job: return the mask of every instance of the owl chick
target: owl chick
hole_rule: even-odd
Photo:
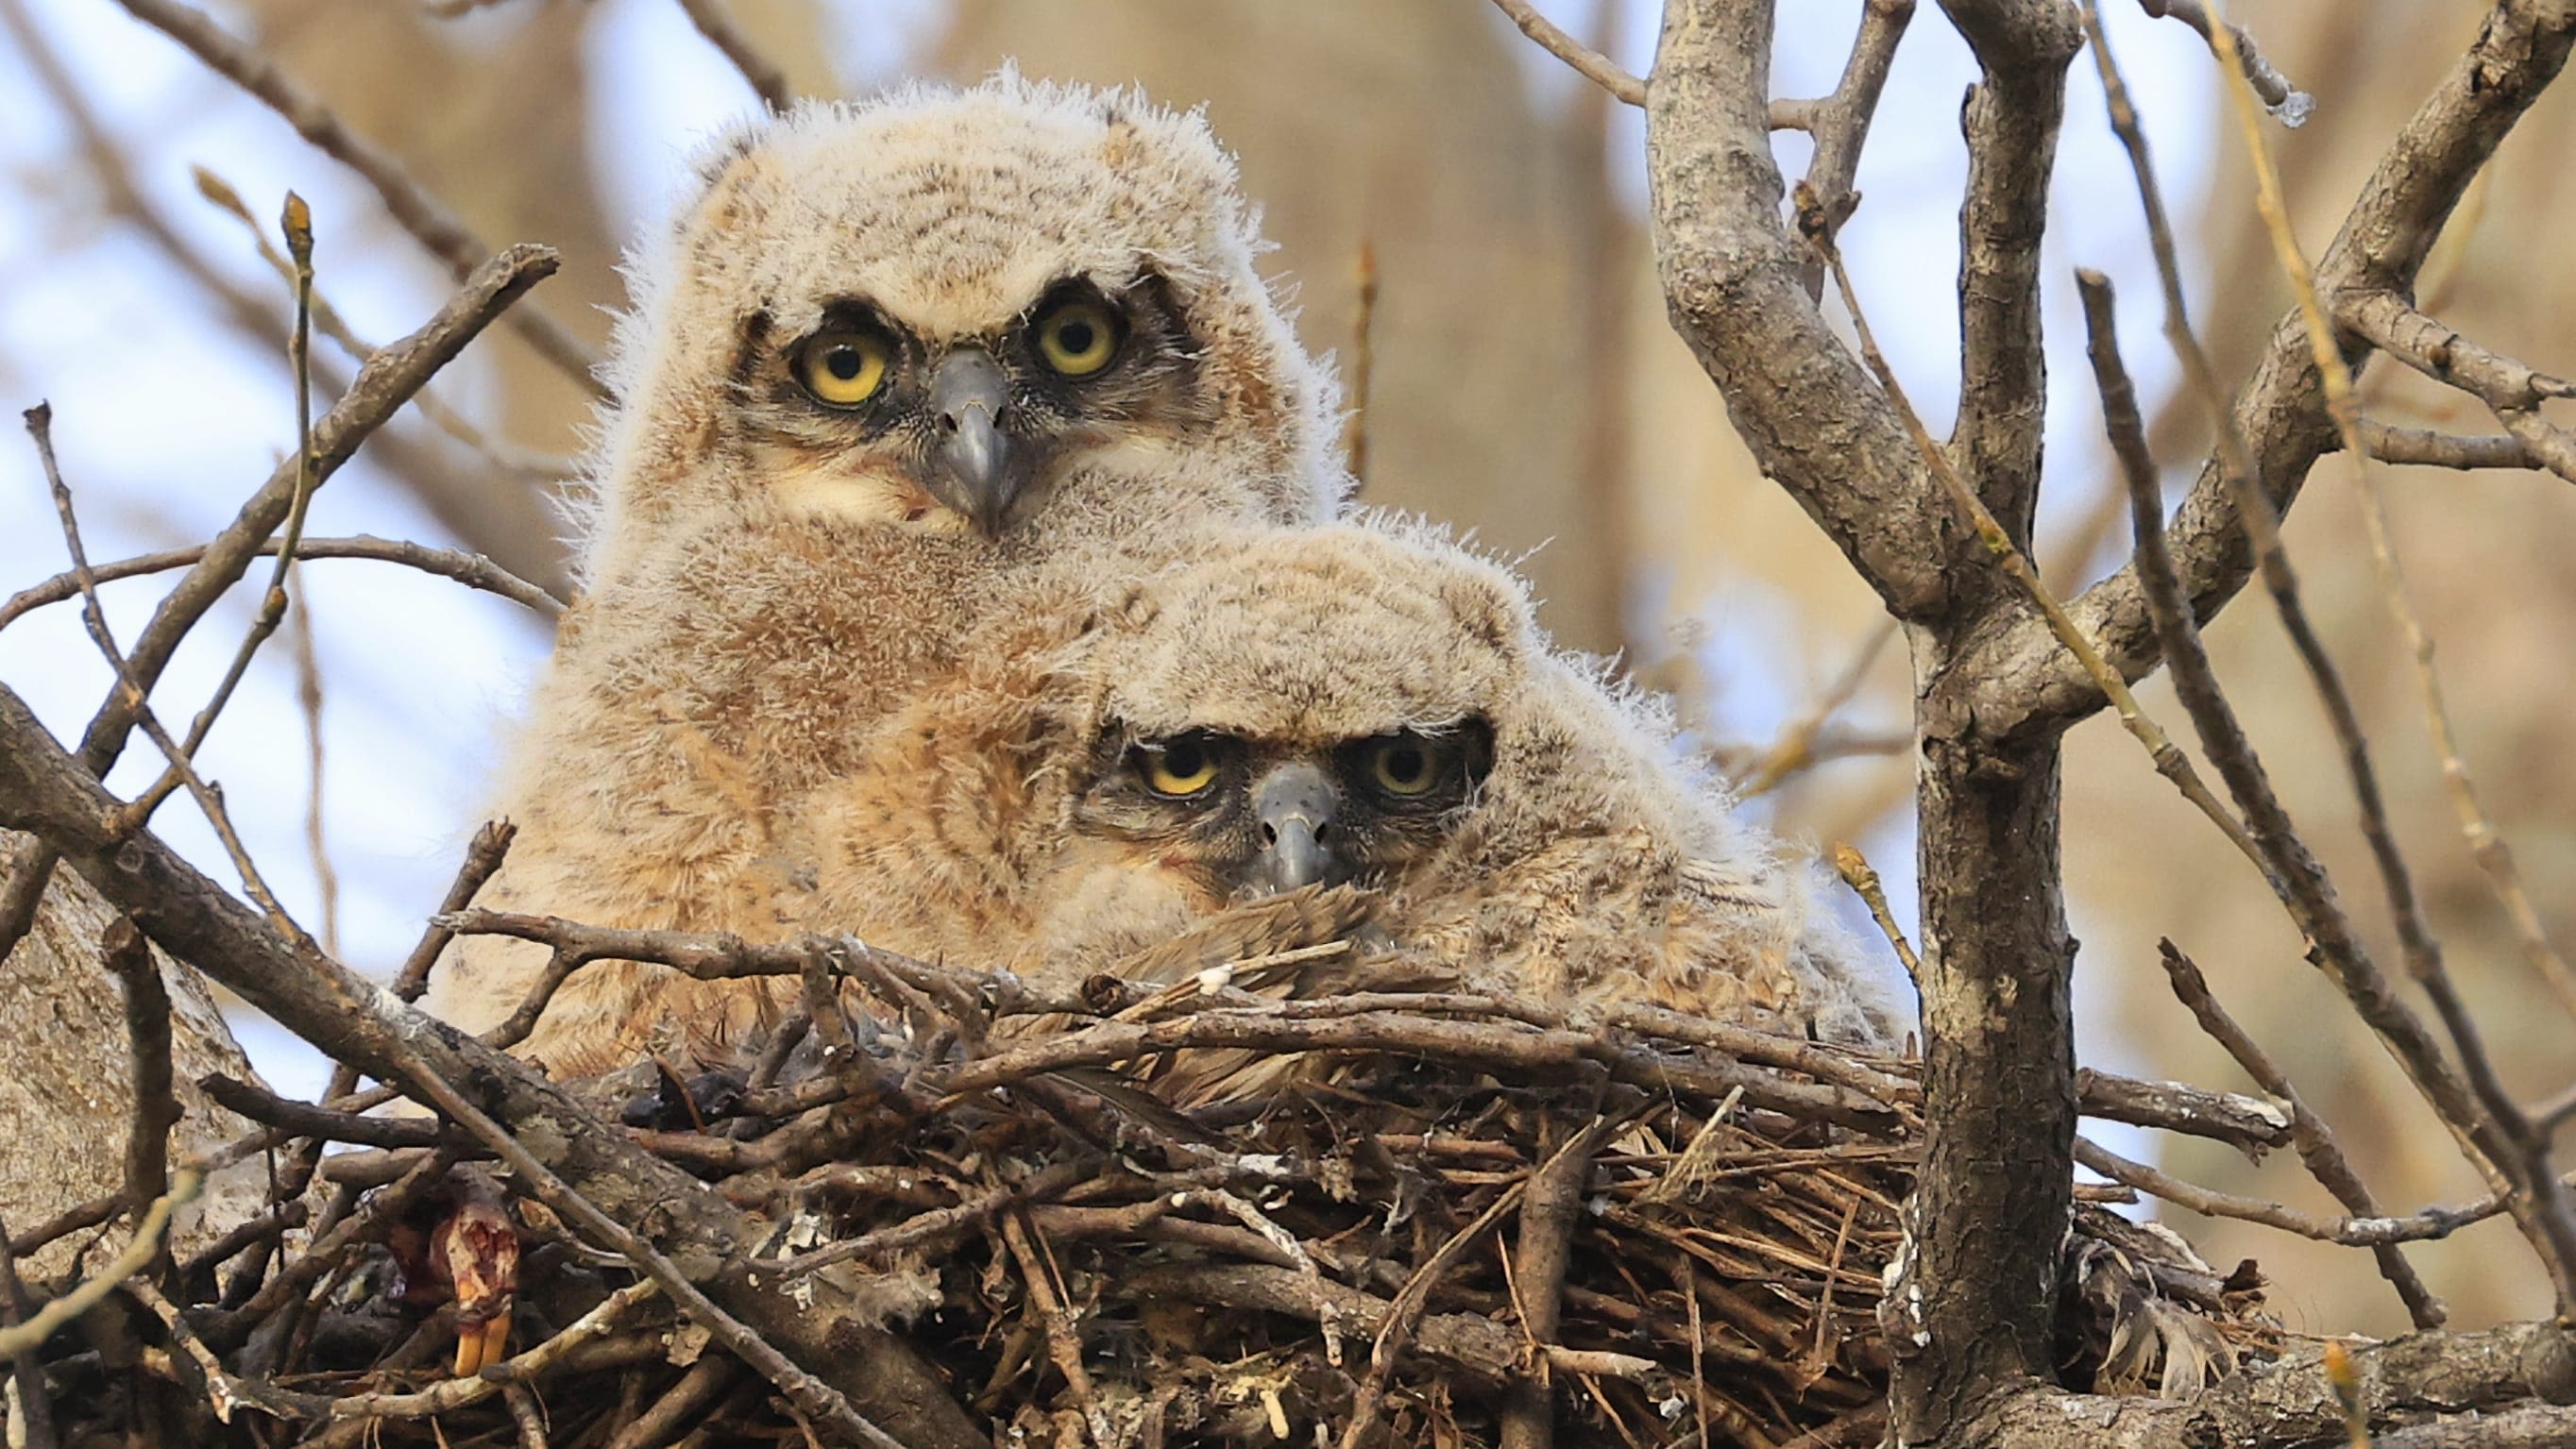
[[[1455,968],[1470,985],[1589,1009],[1637,998],[1714,1017],[1779,1019],[1839,1041],[1893,1043],[1897,1017],[1881,981],[1806,893],[1810,873],[1677,761],[1668,727],[1641,699],[1553,651],[1535,629],[1524,589],[1505,571],[1428,530],[1380,521],[1315,529],[1238,529],[1069,624],[1079,598],[1067,584],[996,631],[958,698],[923,701],[860,773],[818,790],[800,828],[814,864],[813,923],[857,930],[884,945],[1039,972],[1086,973],[1282,893],[1354,884],[1374,893],[1373,924],[1409,957]]]
[[[617,329],[585,554],[586,595],[567,616],[501,794],[520,836],[488,900],[612,925],[771,932],[777,923],[745,908],[744,876],[773,856],[780,805],[855,765],[856,743],[882,715],[949,669],[964,627],[1000,589],[1070,548],[1149,561],[1190,521],[1312,521],[1333,507],[1339,478],[1324,449],[1336,400],[1253,265],[1259,245],[1230,163],[1198,116],[1159,110],[1133,94],[1035,85],[1007,73],[965,91],[906,90],[864,105],[809,105],[725,141],[702,164],[703,188],[674,229],[630,264],[637,304]],[[525,1049],[568,1074],[613,1065],[654,1017],[745,1016],[760,998],[730,984],[701,988],[662,968],[600,962],[563,987]],[[486,1029],[517,1007],[542,958],[515,943],[477,940],[434,981],[432,1007],[467,1029]]]

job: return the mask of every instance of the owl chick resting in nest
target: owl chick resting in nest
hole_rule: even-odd
[[[567,616],[500,795],[519,839],[486,901],[609,925],[770,933],[776,922],[740,913],[742,873],[774,855],[779,810],[818,782],[859,768],[858,742],[879,718],[948,670],[965,629],[1003,590],[1070,548],[1126,557],[1133,574],[1193,522],[1313,521],[1333,508],[1340,478],[1323,450],[1336,400],[1253,265],[1259,243],[1228,159],[1198,116],[1158,110],[1133,94],[1031,84],[1007,73],[966,91],[906,90],[864,105],[806,105],[718,144],[702,164],[703,188],[672,231],[631,261],[636,307],[618,324],[610,379],[619,401],[601,427],[584,564],[586,594]],[[523,1049],[569,1075],[605,1067],[641,1044],[640,999],[666,1014],[746,1026],[760,993],[694,984],[661,967],[601,962],[564,987]],[[542,952],[491,938],[468,941],[434,981],[430,1006],[463,1028],[485,1030],[514,1010],[542,967]]]
[[[1764,1020],[1854,1044],[1893,1045],[1903,1018],[1882,978],[1808,894],[1812,868],[1730,813],[1721,793],[1678,759],[1667,722],[1645,699],[1551,649],[1534,625],[1525,589],[1506,571],[1423,527],[1375,521],[1315,529],[1236,529],[1210,538],[1194,558],[1114,593],[1059,577],[977,639],[954,694],[924,699],[893,721],[862,769],[817,791],[796,825],[796,858],[813,862],[792,914],[898,949],[1067,981],[1123,961],[1159,977],[1346,932],[1359,915],[1404,957],[1453,971],[1466,985],[1586,1011],[1637,999],[1717,1018]]]

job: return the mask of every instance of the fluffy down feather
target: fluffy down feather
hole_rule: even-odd
[[[620,401],[602,419],[583,521],[586,594],[567,616],[496,802],[521,831],[487,902],[615,925],[770,932],[783,812],[819,782],[860,771],[871,732],[954,669],[968,624],[1070,552],[1126,560],[1101,566],[1139,574],[1194,520],[1309,522],[1330,509],[1340,486],[1325,449],[1336,400],[1253,263],[1261,245],[1227,159],[1198,115],[1160,110],[1133,93],[1031,84],[1007,73],[967,90],[910,88],[858,105],[809,105],[726,138],[705,155],[702,188],[674,225],[630,259],[634,309],[618,324],[608,378]],[[1043,506],[995,539],[983,538],[862,447],[795,451],[753,425],[783,347],[836,304],[860,297],[919,337],[980,337],[1026,316],[1047,287],[1075,277],[1112,291],[1146,279],[1178,312],[1190,341],[1187,406],[1084,431],[1032,485]],[[565,986],[525,1049],[567,1073],[609,1066],[667,1017],[722,1038],[758,1014],[757,994],[689,991],[662,968],[599,962]],[[487,938],[466,943],[432,982],[431,1007],[466,1029],[488,1029],[515,1008],[542,965],[542,952]]]

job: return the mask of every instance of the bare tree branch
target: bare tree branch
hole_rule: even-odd
[[[542,246],[520,245],[488,259],[426,325],[376,354],[312,432],[312,482],[318,488],[416,391],[522,294],[557,268],[556,254]],[[137,689],[148,693],[181,641],[227,589],[237,582],[288,515],[296,494],[301,458],[282,463],[162,602],[126,656]],[[56,858],[49,848],[27,851],[0,888],[0,956],[24,934],[32,922]],[[79,755],[83,770],[102,778],[115,761],[145,707],[145,698],[119,687],[85,732]]]
[[[1646,103],[1646,84],[1552,23],[1528,0],[1493,0],[1496,5],[1526,36],[1622,103],[1639,107]]]
[[[787,1348],[912,1449],[968,1449],[986,1442],[952,1401],[935,1372],[894,1335],[842,1310],[850,1288],[824,1275],[806,1278],[802,1303],[776,1291],[771,1276],[742,1262],[764,1235],[703,1184],[635,1147],[533,1071],[403,1004],[302,941],[282,938],[147,833],[121,839],[111,827],[117,804],[44,730],[15,694],[0,686],[0,825],[39,834],[167,951],[191,962],[336,1058],[429,1098],[516,1162],[542,1194],[554,1179],[599,1217],[577,1219],[614,1240],[625,1221],[661,1223],[672,1256],[746,1331]],[[513,1121],[557,1124],[524,1146],[492,1126],[493,1113]],[[463,1097],[450,1082],[468,1082],[490,1111]]]
[[[2389,145],[2317,269],[2318,286],[2329,297],[2354,289],[2402,290],[2415,276],[2462,194],[2521,116],[2558,76],[2576,42],[2576,8],[2562,0],[2502,0],[2472,46]],[[2294,314],[2277,326],[2251,379],[2237,394],[2233,413],[2265,492],[2283,509],[2294,501],[2314,461],[2336,444],[2303,328]],[[2101,692],[2060,652],[2041,621],[2027,620],[1983,642],[1959,667],[1982,679],[1976,711],[1981,728],[2003,735],[2059,730],[2103,707]],[[2210,458],[2166,532],[2197,615],[2211,618],[2246,583],[2254,563],[2219,459]],[[2152,629],[2133,564],[2093,587],[2071,605],[2076,618],[2127,678],[2135,680],[2157,663]]]
[[[2303,123],[2313,99],[2295,88],[2263,55],[2244,26],[2229,23],[2244,77],[2265,103],[2291,127]],[[2207,40],[2211,38],[2211,18],[2201,0],[2140,0],[2140,8],[2151,16],[2182,21]]]
[[[1827,326],[1800,273],[1802,256],[1782,225],[1783,184],[1769,149],[1769,80],[1775,7],[1760,0],[1675,0],[1668,4],[1648,99],[1648,166],[1659,271],[1671,321],[1727,400],[1733,422],[1764,470],[1810,514],[1899,618],[1920,619],[1938,610],[1948,593],[1939,547],[1945,510],[1906,433],[1862,367]]]
[[[2084,40],[2075,9],[2067,0],[1942,0],[1943,8],[1978,58],[1984,76],[1968,97],[1964,118],[1970,168],[1960,218],[1961,402],[1952,441],[1961,474],[2019,549],[2028,553],[2039,486],[2046,389],[2039,279],[2049,188],[2063,114],[2066,70]]]
[[[2544,461],[2521,438],[2511,435],[2455,435],[2424,429],[2389,425],[2365,418],[2360,425],[2364,443],[2373,458],[2390,464],[2439,467],[2465,471],[2483,469],[2530,470],[2545,468],[2560,471],[2554,463]]]
[[[1860,197],[1851,185],[1898,45],[1915,11],[1915,0],[1866,0],[1852,51],[1834,93],[1818,100],[1773,102],[1772,122],[1776,126],[1791,122],[1811,135],[1815,148],[1805,180],[1819,198],[1832,227],[1838,231],[1855,211]],[[1801,263],[1810,298],[1822,298],[1823,271],[1819,265]]]
[[[361,559],[402,565],[499,596],[552,620],[563,612],[564,602],[528,580],[522,579],[483,555],[366,535],[343,538],[303,538],[295,549],[299,560]],[[194,566],[206,556],[210,545],[195,545],[93,565],[94,578],[102,583]],[[0,630],[36,609],[79,598],[80,584],[75,574],[67,572],[21,590],[0,602]],[[271,538],[258,544],[253,557],[275,556],[282,544]]]
[[[376,191],[395,220],[446,266],[459,283],[465,282],[493,249],[477,239],[460,218],[416,182],[392,153],[348,129],[319,99],[285,74],[265,54],[221,30],[207,15],[175,0],[118,0],[132,15],[169,36],[285,119],[305,140],[358,173]],[[597,355],[546,312],[531,307],[511,314],[511,325],[538,352],[598,398],[607,396],[596,375]]]
[[[2266,1091],[2288,1105],[2297,1152],[2316,1180],[2353,1214],[2378,1217],[2380,1208],[2343,1153],[2332,1129],[2310,1109],[2284,1073],[2215,998],[2197,965],[2168,940],[2159,942],[2161,958],[2176,995],[2205,1030]],[[2373,1247],[2379,1270],[2404,1302],[2416,1328],[2440,1328],[2447,1314],[2394,1244]]]

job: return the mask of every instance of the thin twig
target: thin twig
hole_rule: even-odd
[[[1340,1449],[1359,1449],[1378,1425],[1387,1388],[1422,1319],[1431,1293],[1454,1265],[1519,1205],[1528,1184],[1526,1178],[1509,1186],[1478,1216],[1459,1229],[1412,1274],[1384,1315],[1373,1345],[1369,1372],[1355,1398],[1351,1419],[1340,1441]],[[1330,1302],[1319,1296],[1319,1305]]]
[[[1621,102],[1634,106],[1644,105],[1646,83],[1550,22],[1530,0],[1493,0],[1497,7],[1529,38]]]
[[[1832,94],[1814,101],[1775,102],[1775,108],[1785,105],[1815,144],[1805,183],[1814,190],[1836,230],[1853,215],[1860,199],[1852,184],[1895,53],[1915,9],[1915,0],[1867,0],[1845,69]],[[1811,298],[1820,298],[1824,279],[1822,268],[1811,259],[1801,259],[1801,272]]]
[[[117,646],[96,592],[96,578],[89,565],[71,493],[61,473],[50,435],[51,409],[42,402],[23,415],[47,479],[82,600],[84,628],[104,658],[117,682],[110,708],[121,702],[133,711],[135,721],[167,759],[166,788],[184,785],[200,806],[243,881],[246,892],[283,931],[297,929],[258,870],[231,819],[219,792],[197,775],[192,762],[195,745],[176,742],[144,700],[145,689],[130,658]]]
[[[1737,790],[1742,798],[1758,797],[1777,787],[1782,781],[1810,767],[1824,755],[1818,743],[1828,723],[1858,691],[1874,663],[1897,633],[1897,621],[1889,617],[1870,629],[1845,664],[1807,713],[1789,726]]]
[[[1098,1449],[1107,1449],[1117,1441],[1083,1361],[1079,1329],[1053,1280],[1051,1265],[1042,1261],[1033,1244],[1023,1211],[1003,1213],[997,1221],[1006,1246],[1019,1269],[1031,1308],[1039,1318],[1051,1360],[1064,1379],[1074,1405],[1079,1409]]]
[[[332,955],[339,955],[339,884],[328,850],[325,816],[325,745],[322,723],[324,694],[309,600],[306,608],[292,611],[290,637],[297,676],[297,699],[305,726],[307,749],[306,836],[309,859],[316,878],[323,948]]]
[[[700,34],[736,68],[770,113],[784,113],[792,107],[795,98],[780,67],[760,53],[719,0],[677,0],[680,7]]]
[[[74,1289],[54,1299],[19,1324],[0,1330],[0,1357],[14,1358],[41,1345],[54,1331],[89,1311],[126,1281],[145,1271],[162,1251],[163,1236],[175,1209],[195,1199],[201,1185],[201,1175],[189,1169],[175,1173],[169,1191],[155,1199],[143,1216],[127,1246],[107,1266]]]
[[[1846,843],[1837,843],[1831,850],[1831,859],[1840,877],[1862,899],[1911,979],[1920,987],[1922,976],[1921,961],[1894,916],[1878,874],[1858,849]]]
[[[2169,940],[2159,941],[2160,955],[2176,996],[2193,1014],[2205,1032],[2218,1042],[2258,1085],[2285,1104],[2291,1115],[2294,1146],[2311,1173],[2347,1210],[2359,1216],[2376,1217],[2381,1212],[2372,1195],[2346,1159],[2330,1126],[2310,1109],[2279,1066],[2251,1038],[2215,998],[2198,966]],[[2372,1249],[2380,1272],[2404,1301],[2414,1325],[2420,1329],[2438,1328],[2447,1314],[2394,1244],[2381,1244]]]
[[[316,429],[316,487],[335,470],[422,385],[530,287],[556,270],[557,256],[547,248],[523,244],[490,258],[426,325],[373,357]],[[298,465],[280,465],[157,608],[127,657],[134,683],[148,692],[179,645],[283,522],[302,471]],[[0,954],[5,954],[28,929],[59,856],[50,846],[23,852],[0,887]],[[144,699],[119,687],[92,720],[75,755],[80,768],[102,778],[119,757],[144,707]]]
[[[12,1379],[26,1437],[25,1449],[61,1449],[52,1418],[52,1394],[46,1389],[44,1370],[36,1352],[38,1345],[29,1345],[10,1356]],[[22,1324],[33,1310],[17,1268],[5,1225],[0,1223],[0,1331]]]
[[[314,95],[286,75],[263,52],[225,32],[205,14],[175,0],[117,0],[130,14],[163,32],[284,118],[305,140],[359,174],[374,188],[395,220],[445,265],[459,283],[467,281],[490,253],[456,214],[417,183],[390,151],[352,131]],[[531,307],[512,312],[509,323],[542,355],[598,398],[607,394],[595,375],[598,356],[543,309]]]
[[[1518,1379],[1509,1390],[1501,1413],[1501,1449],[1549,1449],[1553,1441],[1553,1395],[1544,1352],[1556,1344],[1562,1321],[1564,1290],[1584,1190],[1592,1171],[1594,1157],[1625,1119],[1602,1115],[1586,1125],[1530,1178],[1520,1212],[1518,1242],[1509,1261],[1524,1334],[1537,1353],[1531,1372]]]
[[[365,535],[301,539],[296,550],[299,560],[352,559],[397,564],[503,597],[550,620],[561,615],[565,603],[535,584],[513,574],[481,554]],[[193,545],[93,565],[94,580],[105,583],[192,566],[205,558],[211,545]],[[79,598],[79,579],[68,571],[23,589],[0,603],[0,630],[36,609]],[[283,546],[280,539],[262,541],[252,556],[275,556]]]
[[[2261,53],[2247,30],[2240,25],[2227,25],[2243,77],[2268,108],[2292,129],[2302,124],[2313,106],[2313,98],[2293,87]],[[2188,25],[2206,40],[2212,40],[2212,19],[2199,0],[2140,0],[2141,9],[2151,17],[2176,19]]]
[[[2534,470],[2543,465],[2526,443],[2512,435],[2458,435],[2386,424],[2364,417],[2360,430],[2370,457],[2395,465],[2439,467],[2463,471],[2487,469]]]
[[[572,459],[539,453],[494,437],[442,402],[434,391],[425,388],[411,400],[425,418],[446,434],[506,471],[553,483],[568,477],[578,468]],[[269,240],[266,232],[230,183],[202,164],[191,168],[199,194],[245,226],[259,255],[291,288],[297,282],[297,266]],[[311,295],[313,327],[334,342],[352,361],[363,364],[377,349],[357,334],[318,290]]]
[[[1801,189],[1798,200],[1802,226],[1823,257],[1839,291],[1861,347],[1863,361],[1873,372],[1942,490],[1975,529],[1986,550],[2043,613],[2054,632],[2109,701],[2124,727],[2145,746],[2155,767],[2259,869],[2266,869],[2263,858],[2242,824],[2208,788],[2188,758],[2144,711],[2127,685],[2055,597],[1986,506],[1960,477],[1946,450],[1928,432],[1876,344],[1829,230],[1808,223],[1815,210],[1813,194]]]
[[[2142,547],[2136,566],[2158,639],[2174,666],[2212,757],[2256,826],[2274,890],[2311,943],[2309,956],[2346,994],[2489,1183],[2516,1205],[2517,1221],[2568,1292],[2565,1215],[2522,1200],[2517,1186],[2545,1197],[2558,1195],[2548,1176],[2529,1181],[2526,1145],[2508,1141],[2501,1122],[2482,1114],[2491,1093],[2459,1078],[2416,1016],[2397,998],[2354,934],[2324,870],[2289,821],[2198,649],[2192,617],[2159,535],[2154,548]],[[2171,238],[2142,134],[2101,32],[2097,10],[2086,11],[2115,126],[2130,154],[2166,294],[2166,332],[2216,420],[2221,468],[2276,606],[2328,708],[2362,811],[2364,827],[2414,976],[2428,987],[2456,1039],[2469,1028],[2441,969],[2439,952],[2416,907],[2411,880],[2388,823],[2358,718],[2338,673],[2308,624],[2278,533],[2278,514],[2255,481],[2255,466],[2187,322]],[[2228,86],[2258,156],[2258,182],[2268,172],[2261,131],[2241,90]],[[2267,220],[2280,217],[2276,175],[2263,187]],[[2167,577],[2160,582],[2146,576],[2160,565]],[[2314,313],[2312,296],[2302,303],[2302,316]],[[2344,420],[2353,417],[2347,390]]]
[[[2325,394],[2327,413],[2353,462],[2362,512],[2385,602],[2407,641],[2429,727],[2464,833],[2537,968],[2576,983],[2542,931],[2504,843],[2484,809],[2457,745],[2429,639],[2402,576],[2379,482],[2362,441],[2352,377],[2311,271],[2290,227],[2277,173],[2249,88],[2226,85],[2256,177],[2258,206],[2282,269],[2293,287]],[[2481,1037],[2435,954],[2409,960],[2458,1052],[2461,1071],[2495,1127],[2524,1201],[2515,1216],[2550,1269],[2560,1310],[2576,1313],[2576,1210],[2550,1166],[2548,1141],[2524,1117],[2498,1077]],[[2240,57],[2232,27],[2218,22],[2210,30],[2210,46],[2226,71],[2238,70]]]

